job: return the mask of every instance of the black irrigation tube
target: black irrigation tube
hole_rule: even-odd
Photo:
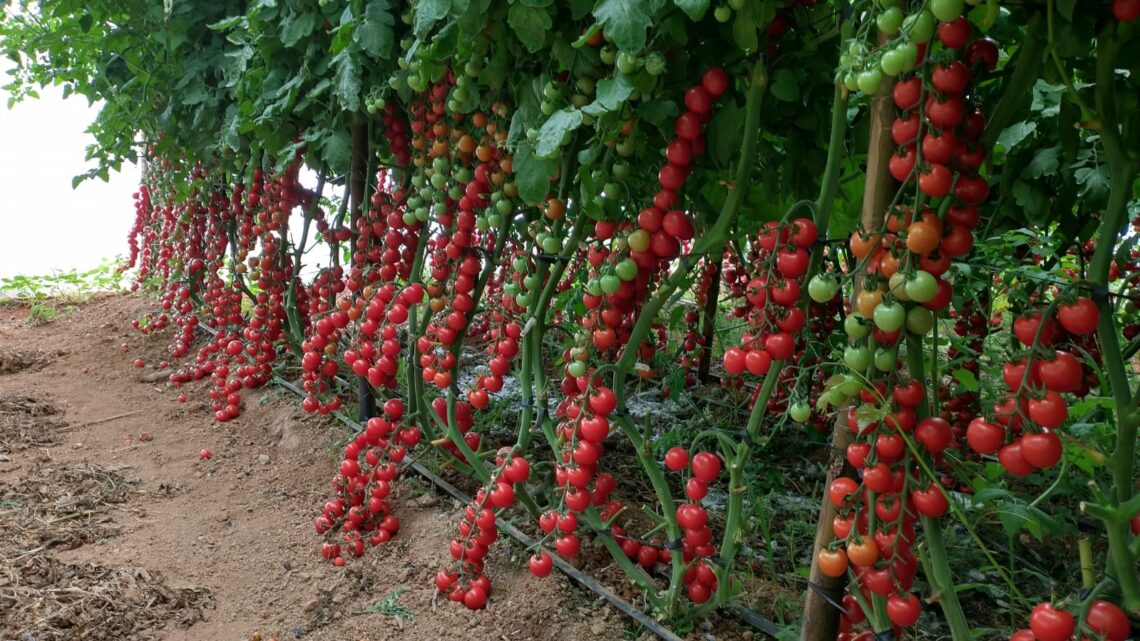
[[[592,577],[583,573],[554,553],[549,553],[554,565],[564,574],[583,587],[603,598],[619,611],[631,618],[663,641],[683,641],[681,638],[636,607],[604,586]],[[464,503],[470,503],[472,498],[409,456],[405,459],[412,470],[452,497]],[[781,633],[781,628],[772,621],[742,606],[732,605],[724,609],[761,632],[774,638]],[[536,547],[536,541],[509,522],[497,517],[496,522],[499,528],[527,548]],[[358,433],[363,429],[362,425],[338,411],[330,414]],[[292,383],[275,376],[275,381],[281,386],[299,396],[304,396],[304,392]]]

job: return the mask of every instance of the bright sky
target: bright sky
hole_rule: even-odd
[[[93,139],[85,130],[97,112],[83,97],[63,99],[59,88],[48,88],[40,92],[40,100],[29,99],[10,110],[6,108],[8,93],[0,89],[0,217],[3,223],[0,239],[0,279],[17,275],[42,275],[74,269],[83,270],[98,266],[104,258],[128,255],[127,235],[134,219],[132,195],[138,185],[138,168],[129,166],[105,183],[98,179],[85,181],[73,191],[70,180],[92,166],[85,158],[85,148]],[[0,84],[6,82],[8,65],[0,63]]]

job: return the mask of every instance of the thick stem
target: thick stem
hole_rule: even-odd
[[[708,382],[711,363],[713,343],[715,338],[716,318],[719,303],[722,263],[721,257],[711,257],[707,258],[711,263],[713,271],[709,290],[706,294],[706,303],[703,311],[702,326],[702,334],[704,343],[700,348],[700,353],[698,361],[698,380],[703,384]]]
[[[1122,139],[1116,115],[1115,74],[1116,39],[1114,22],[1105,27],[1098,40],[1095,99],[1101,125],[1101,137],[1111,174],[1111,192],[1097,236],[1097,248],[1090,265],[1089,280],[1102,291],[1095,297],[1100,311],[1098,333],[1104,357],[1104,369],[1108,378],[1116,410],[1117,438],[1111,461],[1113,480],[1112,502],[1117,506],[1129,502],[1134,492],[1133,470],[1140,413],[1130,390],[1115,321],[1107,290],[1109,273],[1117,241],[1127,221],[1127,207],[1136,170]],[[1125,608],[1132,614],[1140,613],[1140,580],[1136,572],[1136,560],[1128,545],[1127,523],[1124,518],[1106,519],[1110,556],[1115,576],[1120,585]]]
[[[350,174],[350,226],[355,237],[362,214],[365,195],[369,148],[366,122],[361,120],[354,123],[351,129],[351,141],[352,139]],[[358,398],[358,421],[365,422],[375,414],[375,401],[370,384],[366,376],[357,376]],[[350,259],[354,263],[356,254],[355,247],[350,246]]]

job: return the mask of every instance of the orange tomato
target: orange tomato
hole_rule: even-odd
[[[856,298],[856,309],[868,319],[872,318],[875,308],[882,302],[883,292],[876,289],[874,290],[866,290],[860,291]]]
[[[937,248],[941,242],[941,230],[937,228],[929,222],[925,220],[913,223],[907,228],[906,237],[906,245],[909,251],[924,257],[929,254]]]
[[[825,548],[820,550],[817,560],[821,572],[827,576],[835,578],[842,576],[846,573],[848,566],[848,555],[841,547],[831,552]]]
[[[865,234],[858,230],[851,235],[850,246],[851,250],[855,257],[861,260],[869,255],[874,247],[878,246],[880,242],[880,237],[876,235]]]
[[[866,538],[861,541],[849,541],[847,544],[847,555],[850,562],[856,565],[866,567],[871,567],[880,557],[878,546],[872,538]]]

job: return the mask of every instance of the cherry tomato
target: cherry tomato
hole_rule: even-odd
[[[1049,603],[1041,603],[1034,607],[1030,617],[1030,628],[1038,641],[1067,641],[1073,634],[1076,622],[1072,614],[1064,610],[1057,610]]]

